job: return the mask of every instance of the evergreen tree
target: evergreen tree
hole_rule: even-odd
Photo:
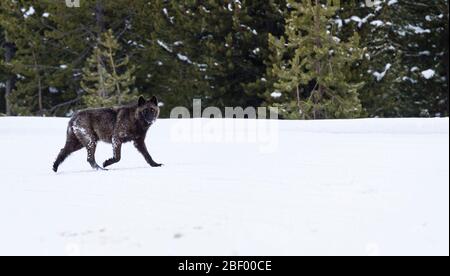
[[[135,70],[133,66],[130,66],[128,56],[122,57],[120,52],[121,48],[118,42],[114,37],[112,30],[109,30],[99,39],[98,44],[94,49],[92,56],[87,60],[87,64],[83,70],[83,77],[81,83],[82,87],[86,93],[83,97],[85,105],[89,107],[110,107],[116,105],[121,105],[131,101],[136,95],[136,91],[131,92],[131,88],[135,81],[133,74]]]
[[[102,35],[110,28],[122,49],[121,53],[126,53],[130,61],[130,65],[136,66],[136,73],[140,70],[139,66],[142,61],[137,54],[143,46],[147,34],[141,34],[137,28],[141,27],[137,24],[138,13],[146,7],[142,6],[149,1],[138,0],[134,1],[119,0],[115,1],[99,0],[82,0],[80,8],[68,8],[63,1],[53,1],[47,0],[45,10],[49,15],[47,19],[51,28],[45,34],[48,43],[51,47],[52,55],[60,68],[52,73],[49,83],[58,92],[52,94],[53,98],[50,114],[55,115],[66,116],[75,110],[83,107],[84,103],[82,99],[85,91],[80,87],[83,74],[83,69]],[[146,20],[151,21],[149,16]]]
[[[128,56],[127,68],[135,68],[136,81],[133,86],[147,96],[157,94],[165,105],[161,116],[168,116],[172,107],[181,106],[191,107],[193,98],[201,98],[205,105],[224,106],[248,106],[279,105],[285,118],[333,118],[367,116],[393,117],[408,116],[448,116],[448,0],[393,1],[389,0],[376,1],[373,7],[366,6],[364,0],[340,1],[324,0],[315,2],[303,1],[270,0],[266,1],[232,0],[129,1],[83,0],[80,8],[67,8],[64,1],[42,0],[6,0],[0,2],[0,112],[14,115],[50,115],[67,116],[84,105],[82,87],[83,69],[105,31],[111,29],[120,49],[116,56],[119,60]],[[356,61],[361,48],[367,48],[363,62]],[[341,3],[340,9],[315,4]],[[361,36],[360,48],[356,44],[355,30]],[[96,87],[86,79],[85,83],[91,90]],[[117,73],[120,77],[126,70],[118,69]],[[365,83],[357,94],[358,83]],[[363,103],[363,111],[359,107],[359,100]]]
[[[285,36],[278,38],[270,35],[270,43],[274,52],[272,56],[273,66],[272,74],[279,79],[275,85],[276,92],[267,92],[268,103],[280,107],[282,117],[289,118],[318,119],[327,118],[355,118],[360,116],[362,108],[358,96],[358,89],[362,84],[349,82],[350,78],[348,72],[352,67],[362,56],[362,52],[359,48],[359,37],[356,33],[347,41],[342,41],[334,35],[335,30],[331,21],[338,8],[331,5],[323,5],[317,0],[313,3],[309,0],[300,2],[289,0],[290,13],[286,23],[286,31]]]
[[[3,67],[16,77],[15,89],[12,92],[12,80],[7,80],[7,113],[19,115],[31,115],[33,114],[44,115],[47,104],[51,96],[45,81],[52,70],[49,49],[44,35],[47,28],[44,23],[45,19],[40,16],[43,14],[43,6],[36,2],[32,6],[26,1],[5,1],[1,3],[1,11],[0,22],[4,30],[7,41],[7,47],[16,49],[13,60],[11,54],[5,60]],[[7,52],[12,50],[6,48]]]
[[[285,1],[265,1],[264,3],[252,1],[220,1],[216,3],[204,7],[210,12],[205,15],[201,44],[206,48],[208,69],[207,73],[213,88],[213,104],[220,106],[260,106],[263,101],[263,93],[271,83],[267,74],[267,63],[270,53],[268,39],[269,32],[275,35],[281,35],[284,30],[283,21]]]
[[[283,15],[277,2],[284,3],[284,1],[267,1],[263,3],[252,1],[186,1],[153,1],[140,11],[138,18],[139,29],[148,40],[141,44],[145,46],[139,54],[139,60],[147,61],[139,65],[137,76],[140,89],[160,94],[165,106],[163,115],[173,107],[181,105],[191,107],[193,98],[201,98],[205,105],[223,106],[258,106],[261,102],[261,95],[267,83],[265,76],[267,66],[265,62],[268,55],[268,32],[281,34]]]
[[[392,117],[417,116],[448,116],[448,0],[429,1],[422,0],[418,1],[376,1],[374,7],[368,7],[361,3],[351,6],[345,5],[338,16],[342,26],[339,35],[345,37],[351,30],[357,30],[361,35],[361,45],[367,49],[366,57],[360,68],[353,75],[362,79],[366,83],[361,92],[361,99],[364,107],[370,116]]]
[[[137,34],[132,43],[141,46],[132,60],[137,64],[136,76],[138,89],[146,96],[157,95],[164,106],[161,110],[161,116],[168,117],[172,108],[177,106],[192,107],[193,98],[207,98],[210,91],[209,83],[205,78],[203,73],[204,67],[199,57],[205,54],[197,45],[198,41],[193,39],[199,25],[186,13],[187,9],[184,5],[184,1],[166,1],[159,0],[148,2],[143,2],[138,10],[135,22]]]
[[[2,95],[0,98],[0,114],[11,115],[11,104],[9,98],[14,86],[15,76],[11,73],[10,66],[15,53],[15,46],[10,40],[5,29],[0,28],[0,57],[3,57],[0,61],[0,95]]]

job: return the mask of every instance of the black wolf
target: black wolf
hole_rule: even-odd
[[[154,161],[149,153],[145,144],[145,139],[147,132],[152,124],[156,121],[159,116],[158,98],[153,97],[148,101],[140,96],[138,103],[122,107],[112,108],[89,109],[76,112],[71,119],[68,126],[66,143],[64,147],[60,152],[53,166],[53,170],[57,172],[60,165],[69,155],[83,148],[87,148],[87,160],[94,169],[102,169],[119,162],[121,158],[121,144],[133,141],[136,148],[142,154],[149,165],[153,167],[159,167],[163,165]],[[95,152],[98,141],[102,141],[113,145],[113,158],[106,160],[103,164],[103,168],[98,165],[95,160]]]

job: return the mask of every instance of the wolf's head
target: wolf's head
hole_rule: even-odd
[[[156,97],[152,97],[148,102],[145,98],[141,97],[140,97],[138,101],[138,105],[136,111],[136,119],[140,121],[145,125],[149,126],[153,124],[157,119],[159,116],[160,111],[158,103],[158,99]]]

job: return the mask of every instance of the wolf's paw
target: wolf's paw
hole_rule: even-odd
[[[110,160],[106,160],[105,162],[104,160],[103,167],[104,168],[106,168],[111,165],[111,164]]]
[[[165,165],[157,163],[153,163],[149,165],[151,165],[151,167],[161,167]]]
[[[99,171],[107,171],[107,169],[103,168],[96,164],[92,166],[93,169]]]
[[[56,174],[58,170],[58,168],[59,166],[55,163],[57,162],[55,162],[52,167],[52,169]]]

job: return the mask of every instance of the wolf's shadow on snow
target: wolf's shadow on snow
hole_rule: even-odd
[[[94,170],[90,169],[75,171],[65,171],[59,172],[55,175],[66,175],[85,174],[93,174],[97,173],[106,174],[112,172],[130,171],[141,170],[152,170],[152,168],[150,167],[131,167],[127,168],[115,168],[104,170]]]

